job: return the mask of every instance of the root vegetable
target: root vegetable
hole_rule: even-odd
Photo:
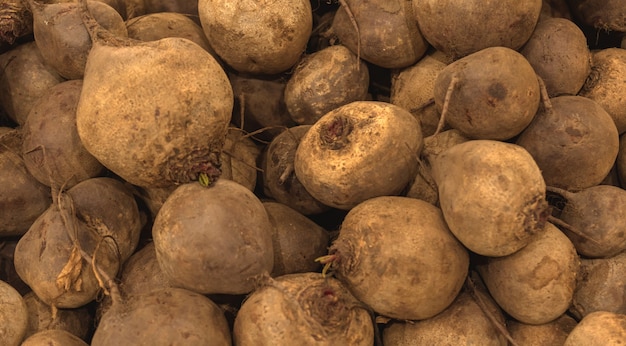
[[[621,77],[626,73],[626,50],[619,48],[606,48],[592,53],[591,73],[579,94],[595,101],[602,106],[614,121],[620,134],[626,132],[626,95],[626,88]]]
[[[20,239],[15,250],[15,268],[22,280],[27,283],[42,301],[48,305],[60,308],[74,308],[83,306],[95,299],[99,291],[100,287],[98,280],[91,268],[91,264],[81,257],[81,249],[87,253],[97,257],[97,266],[110,277],[115,277],[120,267],[119,256],[114,247],[105,241],[84,223],[77,220],[71,230],[65,222],[67,215],[70,221],[73,216],[60,211],[56,205],[51,205],[33,224],[28,231]]]
[[[16,346],[20,345],[26,332],[28,320],[28,314],[26,305],[21,295],[12,286],[5,282],[0,280],[0,338],[5,346]]]
[[[568,315],[564,314],[558,318],[548,323],[536,325],[523,323],[513,320],[507,321],[507,327],[511,336],[515,341],[519,345],[537,346],[542,345],[562,345],[571,331],[576,325],[577,321]]]
[[[127,344],[131,345],[150,344],[213,345],[220,346],[231,345],[231,336],[223,311],[210,299],[200,294],[179,288],[166,288],[135,296],[131,299],[117,302],[103,316],[99,323],[92,339],[91,345],[98,346]]]
[[[248,0],[229,1],[219,0],[200,0],[198,4],[199,17],[206,36],[210,44],[225,63],[240,72],[259,74],[277,74],[287,70],[296,64],[306,47],[307,42],[312,30],[312,11],[310,2],[305,0],[291,1],[284,0],[261,3]]]
[[[569,237],[581,255],[594,258],[601,257],[611,257],[626,249],[626,235],[623,231],[626,227],[626,191],[619,187],[607,185],[597,185],[575,192],[571,192],[561,189],[548,187],[548,191],[558,194],[565,199],[565,205],[557,217],[576,230],[578,234],[564,229],[565,234]]]
[[[243,186],[230,180],[219,179],[212,188],[206,188],[197,183],[190,183],[182,185],[172,192],[159,211],[153,225],[152,232],[158,261],[162,270],[175,286],[206,294],[244,294],[253,291],[255,278],[265,273],[270,273],[273,267],[272,227],[262,202],[249,190]]]
[[[397,0],[358,1],[346,0],[335,14],[332,25],[332,32],[338,36],[340,42],[346,46],[359,57],[371,63],[381,67],[390,69],[407,67],[417,62],[425,53],[428,45],[420,33],[417,23],[413,15],[410,2]]]
[[[242,131],[233,127],[229,127],[223,148],[221,169],[222,173],[221,178],[232,180],[248,188],[249,190],[254,191],[256,187],[258,171],[257,166],[258,159],[260,155],[260,148],[249,137],[245,137]]]
[[[62,330],[45,330],[32,335],[26,339],[21,343],[21,346],[38,346],[42,345],[51,346],[86,346],[90,345],[78,337],[66,331]]]
[[[544,81],[549,96],[553,97],[565,94],[576,95],[584,84],[591,71],[591,54],[587,45],[586,36],[576,24],[570,20],[562,18],[549,18],[539,22],[530,38],[519,52],[529,61],[537,75]]]
[[[333,278],[324,278],[318,273],[301,273],[285,275],[272,279],[268,279],[245,300],[237,314],[233,329],[234,343],[241,346],[258,345],[372,345],[374,341],[374,326],[369,312],[360,302],[355,299],[341,282]]]
[[[517,50],[529,39],[539,18],[542,5],[542,0],[520,1],[511,0],[495,3],[487,3],[477,0],[460,2],[449,0],[412,0],[414,12],[421,31],[425,39],[436,48],[456,58],[462,57],[488,47],[501,46]]]
[[[517,135],[529,125],[538,110],[540,98],[540,89],[534,69],[523,55],[509,48],[503,47],[490,47],[468,55],[446,66],[437,76],[434,87],[434,99],[446,123],[470,138],[504,140],[509,139]]]
[[[419,123],[407,110],[388,103],[372,101],[356,101],[331,111],[318,120],[302,138],[296,152],[294,163],[296,176],[309,193],[320,202],[331,207],[347,210],[369,198],[386,195],[397,195],[405,188],[417,171],[417,159],[424,143]]]
[[[434,87],[437,75],[448,65],[435,57],[432,53],[425,56],[416,63],[404,69],[393,75],[390,93],[390,103],[397,105],[411,112],[420,122],[424,137],[434,134],[439,123],[440,113],[434,101]]]
[[[30,174],[24,161],[17,150],[13,152],[10,148],[11,137],[15,135],[22,137],[18,130],[14,130],[10,133],[0,136],[0,231],[0,235],[5,236],[21,235],[27,232],[32,223],[49,207],[52,202],[49,188],[39,182]],[[21,147],[21,137],[18,142]]]
[[[27,36],[32,33],[32,13],[28,4],[28,3],[22,0],[11,0],[3,2],[3,7],[0,11],[0,44],[4,49],[6,45],[13,45],[17,39]]]
[[[565,341],[564,346],[594,346],[621,345],[626,338],[626,315],[613,313],[609,312],[599,311],[590,314],[583,318],[569,334]]]
[[[366,99],[369,86],[369,74],[367,65],[363,61],[357,60],[357,56],[344,46],[336,45],[321,50],[304,57],[298,64],[294,70],[286,85],[284,93],[285,104],[293,120],[299,124],[312,124],[328,112],[334,109],[354,101],[361,101]]]
[[[42,184],[56,188],[63,186],[69,188],[84,180],[98,176],[105,167],[85,149],[78,135],[76,124],[76,109],[82,88],[82,79],[62,82],[50,88],[35,104],[31,110],[22,128],[23,138],[21,150],[26,166],[31,174]]]
[[[490,314],[499,324],[504,325],[505,320],[502,312],[493,300],[485,293],[478,293],[489,312],[484,312],[472,294],[467,291],[462,291],[455,299],[450,306],[436,316],[420,321],[393,322],[383,330],[383,343],[387,346],[418,345],[457,345],[468,344],[500,346],[508,345],[506,339],[494,325],[492,320],[486,314]]]
[[[278,202],[282,203],[305,215],[318,214],[328,210],[330,208],[317,200],[308,192],[299,180],[294,171],[294,163],[296,151],[302,137],[310,129],[311,125],[299,125],[290,128],[275,137],[269,144],[263,154],[262,161],[263,172],[262,176],[264,193]]]
[[[626,298],[623,293],[626,289],[626,283],[624,279],[626,272],[626,252],[623,252],[613,257],[598,259],[590,259],[582,258],[580,270],[570,311],[576,318],[580,319],[596,311],[604,311],[616,313],[626,314]]]
[[[476,267],[483,279],[491,295],[501,308],[518,321],[530,324],[540,324],[547,323],[556,319],[567,311],[572,301],[576,284],[576,278],[580,265],[580,261],[573,243],[555,226],[547,222],[544,231],[536,236],[530,243],[520,250],[508,256],[487,258]]]
[[[514,144],[490,140],[471,140],[451,147],[437,156],[431,163],[434,180],[438,188],[440,205],[447,224],[454,235],[471,251],[486,256],[504,256],[514,253],[528,244],[537,234],[542,232],[549,212],[549,207],[545,197],[545,184],[538,166],[528,152],[521,147]]]
[[[283,204],[274,202],[265,202],[263,203],[273,227],[273,234],[274,264],[271,274],[274,277],[287,274],[318,271],[320,266],[315,259],[326,254],[329,243],[329,234],[326,230],[295,210]]]
[[[229,73],[229,77],[235,97],[235,106],[233,112],[232,122],[249,133],[255,133],[254,137],[262,140],[269,141],[286,129],[296,125],[287,110],[284,100],[284,92],[287,81],[282,78],[260,78],[252,76],[233,73]]]
[[[536,115],[532,122],[520,135],[516,140],[517,144],[525,148],[532,156],[541,170],[547,185],[569,190],[575,191],[599,184],[609,172],[615,161],[618,151],[619,139],[617,129],[610,115],[596,102],[585,97],[568,95],[551,98],[549,107],[544,106]]]
[[[128,31],[128,36],[135,39],[143,41],[153,41],[168,37],[179,37],[189,39],[203,48],[217,58],[217,55],[209,43],[201,26],[185,14],[176,12],[160,12],[156,13],[151,13],[129,19],[126,23],[126,27]]]
[[[357,205],[349,211],[342,223],[338,237],[332,244],[329,250],[329,255],[321,261],[330,263],[330,267],[354,295],[358,299],[366,304],[379,314],[392,318],[403,320],[419,320],[429,318],[439,313],[449,306],[460,291],[467,275],[469,260],[468,252],[454,237],[447,227],[440,209],[424,201],[406,197],[384,196],[369,199]]]
[[[111,35],[99,28],[90,15],[85,11],[84,20],[94,41],[87,62],[81,95],[77,110],[77,126],[79,135],[86,149],[106,167],[130,183],[141,186],[163,187],[197,180],[200,175],[206,176],[211,183],[219,177],[220,156],[233,105],[233,94],[225,72],[209,53],[193,42],[183,38],[168,38],[146,42],[131,42]]]
[[[42,94],[46,92],[49,88],[65,80],[51,67],[45,64],[40,52],[35,42],[30,41],[19,45],[0,55],[0,67],[3,72],[0,78],[0,104],[8,117],[13,121],[20,125],[24,123],[32,107]]]
[[[33,25],[34,39],[45,62],[52,67],[65,79],[83,79],[85,66],[92,43],[88,33],[82,22],[79,5],[71,2],[47,3],[40,0],[28,0],[33,13]],[[99,24],[116,35],[127,36],[127,32],[123,17],[114,9],[102,1],[87,1],[89,9]]]
[[[93,322],[93,317],[87,307],[85,306],[74,309],[57,309],[53,312],[51,307],[39,299],[34,292],[31,291],[23,296],[28,312],[28,324],[25,336],[27,338],[34,334],[42,332],[46,330],[62,330],[71,334],[83,340],[87,340],[89,334],[92,330]]]
[[[454,145],[468,141],[469,139],[455,129],[450,129],[424,138],[424,147],[422,151],[422,158],[418,172],[410,186],[406,194],[407,197],[422,199],[434,205],[438,205],[439,198],[436,184],[432,176],[432,170],[430,162],[435,159],[437,155]]]
[[[580,20],[585,24],[593,27],[598,30],[613,31],[626,32],[626,8],[621,0],[616,0],[568,0],[570,8],[575,17]]]

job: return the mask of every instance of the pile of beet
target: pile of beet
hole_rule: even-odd
[[[615,345],[626,343],[626,52],[626,2],[619,0],[452,1],[448,0],[286,0],[264,1],[238,0],[5,0],[0,6],[0,335],[3,345],[462,345]]]

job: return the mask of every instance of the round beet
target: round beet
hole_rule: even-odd
[[[419,122],[405,109],[388,103],[371,101],[356,101],[335,109],[322,117],[303,136],[297,149],[294,164],[296,176],[309,193],[316,199],[326,205],[340,209],[349,209],[368,198],[386,195],[397,195],[406,187],[417,171],[418,160],[423,144],[423,138]]]
[[[258,345],[353,345],[358,346],[372,345],[374,341],[374,325],[369,311],[355,299],[341,282],[333,278],[324,277],[318,273],[301,273],[281,276],[275,279],[269,279],[246,298],[236,316],[233,332],[234,343],[239,346]]]
[[[329,251],[330,255],[323,258],[322,262],[328,262],[340,280],[344,282],[355,297],[369,306],[376,312],[382,315],[401,320],[416,320],[429,318],[439,313],[449,306],[460,291],[467,275],[469,262],[468,252],[449,231],[440,209],[424,201],[406,197],[384,196],[369,199],[357,205],[349,211],[342,223],[338,237],[332,244]]]
[[[445,121],[449,126],[458,130],[468,137],[478,139],[506,140],[516,136],[529,125],[538,110],[540,98],[540,89],[536,74],[533,68],[523,55],[509,48],[503,47],[490,47],[468,55],[446,66],[437,76],[434,87],[434,100]]]
[[[105,169],[100,162],[85,149],[79,137],[76,125],[76,109],[82,88],[82,80],[78,79],[59,83],[48,90],[33,106],[23,126],[23,133],[22,154],[26,165],[30,173],[41,183],[58,189],[62,186],[69,188],[84,180],[98,176]]]
[[[577,231],[576,233],[564,229],[565,234],[571,239],[579,253],[587,257],[611,257],[626,249],[626,235],[624,231],[626,227],[626,190],[619,187],[608,185],[597,185],[575,192],[571,192],[561,189],[548,187],[548,191],[558,194],[565,199],[565,204],[557,217]]]
[[[599,184],[607,175],[611,169],[618,153],[619,140],[617,128],[612,118],[597,102],[585,97],[568,95],[551,98],[548,105],[539,110],[532,122],[520,135],[516,140],[517,144],[525,148],[532,156],[541,171],[547,185],[575,191]]]
[[[412,2],[416,18],[424,38],[437,49],[457,58],[464,56],[488,47],[501,46],[517,50],[529,39],[539,18],[542,5],[542,0],[519,1],[511,0],[495,2],[485,2],[481,0],[458,1],[454,0],[413,0]]]
[[[246,187],[226,179],[219,179],[213,187],[207,188],[197,183],[190,183],[182,185],[172,192],[160,209],[154,222],[152,232],[158,261],[161,268],[174,285],[205,294],[245,294],[253,290],[255,278],[262,274],[272,272],[273,265],[272,226],[262,202]]]

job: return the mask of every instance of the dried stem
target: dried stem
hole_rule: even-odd
[[[451,80],[448,86],[444,100],[440,117],[435,133],[434,132],[433,137],[441,132],[445,124],[445,119],[448,112],[449,105],[453,92],[458,84],[459,80],[458,76],[454,75]]]

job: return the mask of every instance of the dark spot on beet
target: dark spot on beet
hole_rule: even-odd
[[[498,100],[502,100],[506,97],[507,93],[507,92],[504,86],[500,83],[494,83],[489,87],[488,92],[490,96]]]

